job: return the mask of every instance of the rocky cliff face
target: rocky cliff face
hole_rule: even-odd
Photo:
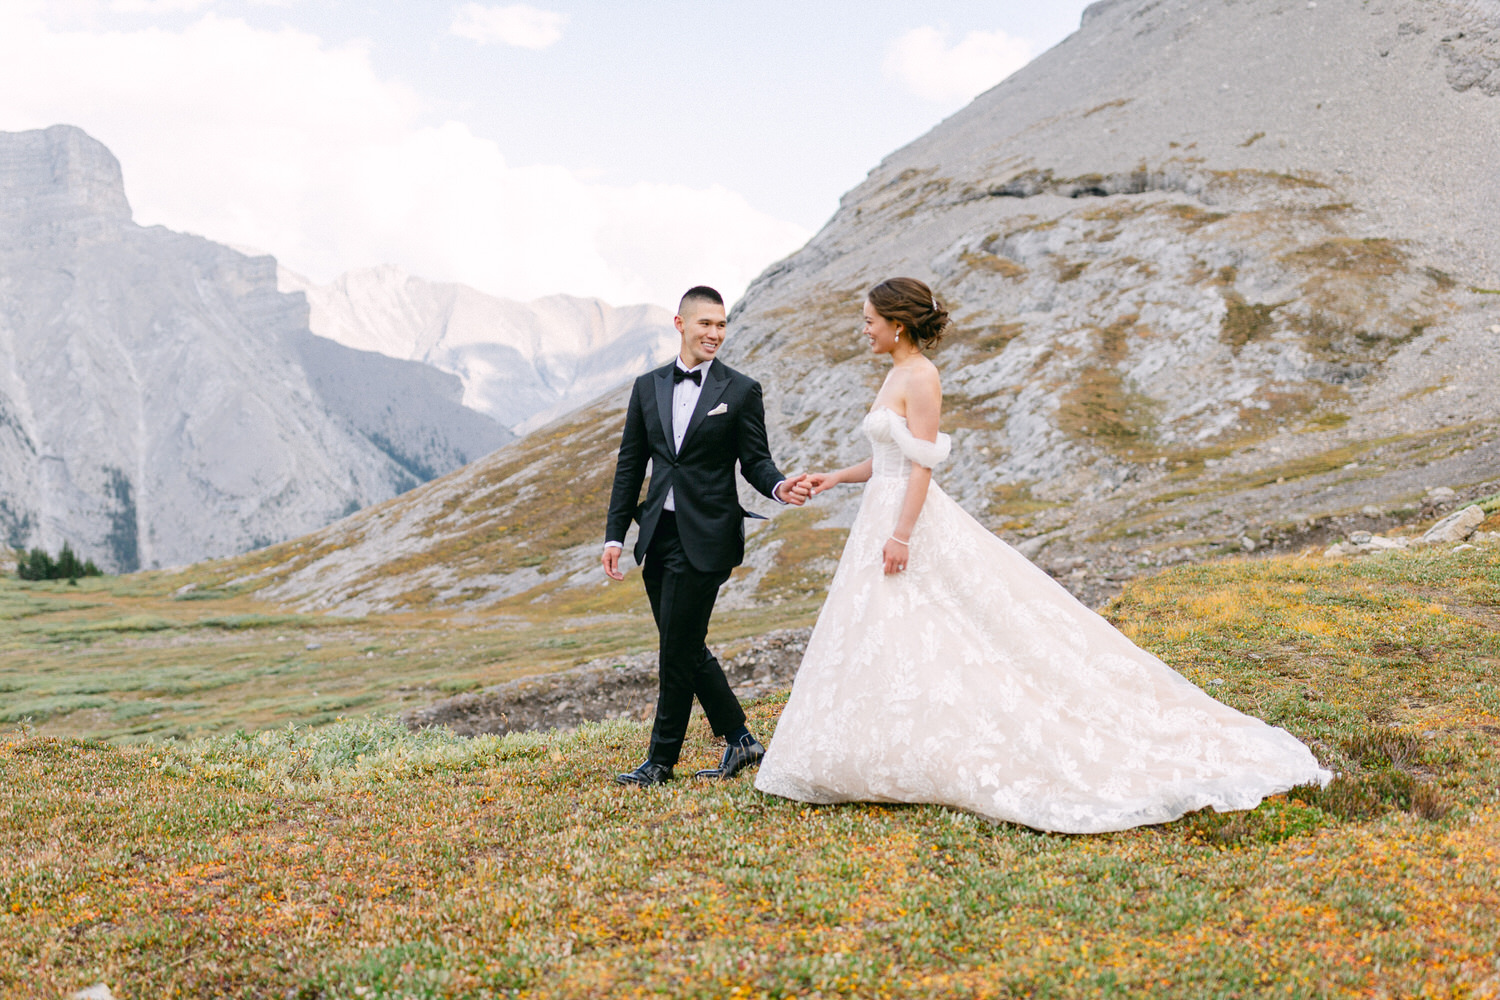
[[[390,266],[350,271],[329,285],[318,285],[283,269],[280,274],[280,288],[305,294],[311,306],[310,324],[314,333],[349,347],[429,364],[462,380],[464,404],[521,434],[581,405],[671,357],[680,345],[669,310],[649,305],[613,307],[598,300],[558,295],[527,303],[495,298],[463,285],[428,282]]]
[[[461,407],[459,380],[419,365],[355,351],[310,335],[305,300],[276,290],[274,259],[247,256],[206,240],[132,222],[118,163],[106,148],[74,127],[56,126],[48,130],[0,135],[0,543],[59,547],[64,541],[112,571],[167,565],[234,553],[301,534],[484,454],[511,437],[490,419]]]
[[[945,376],[945,424],[956,446],[937,478],[965,507],[1092,601],[1145,565],[1323,541],[1333,531],[1383,528],[1433,508],[1433,487],[1494,492],[1500,469],[1494,386],[1500,383],[1500,8],[1494,0],[1345,2],[1112,0],[1089,7],[1079,32],[874,169],[809,245],[761,275],[734,310],[724,360],[764,381],[775,455],[787,471],[851,464],[869,453],[856,428],[886,370],[856,333],[864,290],[887,275],[910,274],[930,281],[955,314],[956,327],[933,357]],[[490,595],[589,580],[624,397],[616,393],[515,448],[336,532],[319,535],[266,571],[280,595],[311,607],[378,608],[437,594],[439,601],[481,603]],[[748,564],[728,587],[727,602],[818,590],[834,562],[857,495],[851,489],[802,511],[781,511],[753,537]],[[525,518],[557,475],[577,476],[571,504],[552,496],[533,536],[495,534],[499,517]],[[443,586],[422,591],[418,571],[381,572],[380,553],[398,550]],[[486,551],[482,580],[440,551]],[[494,499],[484,510],[459,501],[459,491],[479,488]]]
[[[1347,3],[1113,0],[1090,7],[1078,33],[876,168],[806,248],[760,277],[734,312],[728,356],[767,381],[776,444],[792,465],[852,462],[865,446],[851,435],[883,371],[852,334],[864,288],[890,274],[911,274],[931,282],[955,313],[955,332],[934,356],[946,379],[946,428],[955,434],[954,461],[938,477],[973,512],[1047,565],[1121,575],[1136,565],[1292,542],[1328,518],[1374,509],[1373,521],[1419,506],[1427,486],[1464,486],[1500,477],[1493,399],[1500,357],[1500,3],[1487,2]]]

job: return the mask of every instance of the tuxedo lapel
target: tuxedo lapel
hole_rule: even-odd
[[[707,371],[705,382],[684,435],[681,450],[686,448],[694,432],[702,422],[707,412],[715,406],[727,388],[729,380],[724,366],[715,359]]]
[[[672,410],[674,383],[672,377],[672,372],[676,365],[675,359],[671,364],[658,371],[654,380],[656,399],[661,427],[668,448],[672,450],[674,441]]]

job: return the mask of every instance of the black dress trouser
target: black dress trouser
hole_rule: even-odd
[[[696,695],[715,734],[722,737],[743,725],[746,717],[719,664],[706,645],[707,628],[719,588],[729,577],[729,571],[705,573],[694,568],[687,558],[672,511],[662,511],[643,564],[643,578],[659,633],[659,694],[648,760],[667,767],[677,764]]]

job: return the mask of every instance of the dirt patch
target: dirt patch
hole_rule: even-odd
[[[649,718],[656,701],[658,687],[657,654],[652,652],[631,657],[596,660],[572,669],[520,679],[476,692],[456,696],[405,712],[401,718],[412,728],[443,725],[462,735],[503,734],[511,732],[572,728],[587,722],[621,718]],[[742,701],[761,697],[789,687],[802,658],[811,629],[772,631],[752,640],[750,645],[730,655],[716,650],[731,685]]]

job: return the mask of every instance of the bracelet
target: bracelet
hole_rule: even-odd
[[[909,541],[897,538],[893,533],[889,538],[890,540],[909,547]]]

